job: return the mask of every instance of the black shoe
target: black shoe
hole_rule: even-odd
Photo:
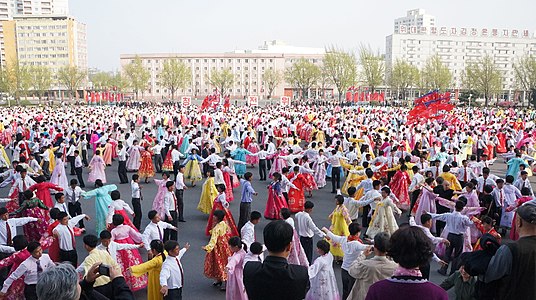
[[[438,269],[437,272],[442,275],[445,276],[447,276],[447,269],[445,268],[440,268],[442,269]]]
[[[180,222],[187,222],[184,220],[177,220]]]
[[[336,191],[332,191],[331,194],[336,194]]]

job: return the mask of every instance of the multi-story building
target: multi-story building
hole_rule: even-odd
[[[406,16],[395,19],[394,25],[395,27],[395,32],[399,31],[400,26],[413,27],[431,27],[435,26],[435,17],[431,15],[425,13],[425,9],[414,9],[408,11]]]
[[[18,60],[19,64],[28,65],[47,66],[55,75],[59,69],[65,66],[75,66],[83,70],[87,70],[87,56],[86,25],[77,21],[73,18],[65,15],[17,15],[10,21],[3,21],[5,49],[5,56],[7,65]],[[52,81],[57,85],[57,80]],[[57,86],[52,89],[60,88]]]
[[[192,72],[191,84],[186,88],[177,92],[178,95],[190,95],[196,97],[203,97],[208,94],[212,94],[215,87],[210,84],[208,80],[212,70],[221,70],[230,68],[235,76],[234,82],[227,92],[233,97],[258,96],[264,99],[268,94],[267,85],[263,80],[263,73],[269,69],[277,71],[281,76],[281,83],[273,90],[272,97],[287,96],[296,96],[298,92],[284,80],[284,70],[289,67],[300,58],[304,58],[316,64],[321,66],[325,51],[323,48],[311,48],[287,46],[280,41],[266,42],[256,50],[236,50],[232,52],[211,54],[203,53],[195,53],[187,54],[179,53],[157,54],[124,54],[120,56],[120,63],[122,68],[133,61],[137,57],[141,58],[143,66],[150,72],[150,79],[147,89],[143,94],[145,98],[160,99],[168,97],[170,93],[167,88],[161,85],[159,75],[166,61],[172,59],[178,59],[191,68]],[[313,97],[319,93],[319,86],[310,90],[309,96]],[[328,95],[332,95],[333,87],[327,87],[324,92]]]
[[[533,33],[526,29],[477,28],[437,26],[409,26],[395,23],[395,29],[393,34],[386,37],[386,52],[385,59],[387,72],[386,77],[390,76],[389,72],[397,59],[402,59],[421,69],[431,56],[438,55],[442,61],[450,70],[453,76],[452,88],[463,88],[463,75],[467,65],[486,55],[492,56],[503,77],[503,89],[505,95],[510,93],[515,87],[514,65],[520,56],[529,55],[536,55],[536,39]]]

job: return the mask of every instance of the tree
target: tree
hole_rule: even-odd
[[[276,87],[280,84],[282,80],[282,76],[280,72],[272,69],[267,69],[262,76],[263,80],[267,87],[268,95],[268,99],[271,99],[272,94]]]
[[[395,89],[399,92],[405,97],[406,91],[409,88],[418,85],[420,72],[419,73],[419,69],[406,61],[401,59],[397,59],[394,64],[390,73],[388,80],[391,89]]]
[[[485,106],[488,106],[489,100],[492,95],[502,90],[502,77],[492,57],[488,55],[486,55],[475,62],[467,64],[465,71],[463,82],[466,89],[475,91],[476,93],[485,98]]]
[[[514,69],[516,81],[517,86],[522,90],[528,92],[528,99],[535,99],[532,103],[536,108],[536,100],[534,97],[536,90],[536,57],[531,55],[527,55],[520,58],[514,65]]]
[[[425,90],[433,90],[437,89],[441,90],[445,90],[450,87],[452,80],[452,75],[448,67],[443,64],[439,55],[434,55],[429,58],[426,62],[424,67],[421,72],[421,88]]]
[[[178,89],[183,89],[191,82],[192,74],[191,69],[183,62],[176,59],[172,59],[163,63],[163,68],[160,74],[160,86],[168,88],[171,94],[171,100],[173,100],[175,93]]]
[[[124,66],[124,70],[126,77],[130,82],[129,87],[132,89],[136,96],[136,99],[138,99],[138,95],[141,90],[142,94],[146,89],[148,85],[148,82],[150,78],[150,72],[144,68],[141,58],[137,55],[134,60],[130,63]]]
[[[374,92],[377,87],[383,84],[384,80],[385,70],[383,57],[379,53],[375,54],[369,46],[361,46],[359,56],[360,62],[362,69],[362,81],[370,88],[370,92]]]
[[[325,54],[323,63],[324,65],[323,70],[330,80],[336,87],[339,95],[339,101],[341,101],[341,96],[345,93],[347,89],[355,83],[357,79],[357,66],[356,59],[354,54],[332,48],[327,50],[326,54]],[[323,79],[324,84],[327,83]],[[322,87],[322,91],[324,91],[324,87]]]
[[[113,78],[111,74],[107,72],[98,72],[91,76],[90,79],[93,85],[93,89],[96,91],[101,91],[105,90],[109,88],[113,85]]]
[[[40,100],[41,100],[45,93],[50,90],[52,82],[52,72],[48,67],[44,66],[34,66],[30,68],[32,87],[33,90]]]
[[[18,60],[14,60],[8,64],[6,70],[5,69],[6,88],[10,95],[14,97],[18,106],[20,103],[20,97],[27,94],[31,87],[31,78],[30,74],[29,67],[19,64]]]
[[[325,91],[328,86],[332,83],[332,79],[330,75],[326,70],[325,68],[322,68],[320,74],[320,75],[318,78],[317,85],[320,89],[322,98],[325,99]]]
[[[120,92],[125,91],[128,87],[129,89],[129,83],[127,79],[119,72],[118,72],[112,76],[111,81],[112,86],[116,88],[116,91]]]
[[[210,74],[207,77],[207,81],[218,90],[221,95],[225,95],[227,90],[231,87],[235,80],[235,76],[230,68],[226,68],[220,71],[215,69],[211,70]]]
[[[58,71],[58,79],[61,85],[63,85],[69,93],[69,94],[72,99],[73,95],[76,100],[77,98],[77,90],[82,84],[86,78],[86,74],[87,73],[75,66],[65,66]]]
[[[319,77],[321,72],[319,67],[308,60],[304,58],[301,58],[293,64],[290,68],[286,70],[286,79],[290,84],[296,88],[301,91],[301,97],[305,99],[308,94],[310,88],[317,83]]]

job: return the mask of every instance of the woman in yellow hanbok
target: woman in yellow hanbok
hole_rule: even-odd
[[[347,174],[346,179],[341,189],[341,193],[348,194],[348,188],[353,186],[354,187],[355,187],[363,180],[367,178],[364,174],[360,174],[356,172],[350,172],[353,171],[360,171],[365,169],[362,166],[358,165],[358,160],[354,160],[351,165],[342,160],[340,160],[341,165],[344,169],[348,171],[348,176]]]
[[[197,209],[205,214],[209,214],[212,210],[214,200],[218,196],[218,192],[214,183],[214,171],[210,170],[208,176],[208,177],[203,185],[202,191],[199,203]]]
[[[150,242],[150,251],[152,259],[144,263],[130,267],[130,271],[133,276],[138,277],[148,274],[147,299],[150,300],[162,300],[163,296],[160,292],[160,285],[159,278],[163,262],[166,256],[163,243],[159,240],[154,240]]]
[[[229,124],[226,122],[225,122],[221,124],[220,129],[221,127],[222,136],[224,139],[228,137],[228,131],[230,128]]]
[[[331,222],[330,231],[334,234],[340,236],[348,236],[349,234],[348,225],[352,222],[349,215],[348,211],[344,204],[344,196],[340,195],[335,196],[336,206],[332,213],[328,216]],[[341,260],[344,255],[340,244],[335,243],[330,241],[331,245],[330,251],[337,260]]]
[[[211,138],[210,136],[214,149],[215,148],[216,151],[214,152],[217,154],[221,153],[221,147],[219,141],[220,136],[217,136],[213,134],[211,134]]]

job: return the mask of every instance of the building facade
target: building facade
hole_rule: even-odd
[[[227,92],[231,97],[238,98],[249,96],[257,96],[265,99],[268,95],[268,86],[263,81],[263,75],[266,70],[276,70],[281,76],[281,83],[273,90],[272,97],[289,96],[297,96],[297,91],[285,82],[284,70],[300,59],[304,58],[321,67],[324,55],[324,48],[311,48],[288,46],[280,41],[264,42],[266,43],[255,50],[236,50],[232,52],[211,54],[203,53],[195,53],[187,54],[179,53],[157,54],[124,54],[119,57],[122,70],[128,64],[134,61],[137,56],[142,60],[143,66],[150,72],[150,80],[147,88],[143,94],[146,99],[162,99],[167,98],[171,95],[167,88],[161,85],[159,76],[165,62],[171,59],[177,59],[189,66],[192,72],[191,84],[187,88],[177,91],[176,96],[183,95],[197,97],[203,97],[208,94],[212,94],[215,88],[207,81],[213,70],[222,70],[230,68],[235,76],[234,82]],[[310,97],[315,97],[319,93],[318,86],[310,91]],[[327,87],[326,94],[332,94],[333,88]]]
[[[435,26],[435,17],[431,15],[425,13],[425,9],[415,9],[407,11],[406,16],[395,19],[394,23],[395,33],[399,31],[400,26],[413,27],[431,27]]]
[[[16,15],[13,20],[7,21],[3,21],[6,65],[18,61],[21,65],[38,66],[47,66],[55,77],[58,70],[65,66],[75,66],[83,70],[87,70],[87,56],[86,25],[77,21],[71,17],[63,15]],[[59,89],[57,80],[53,80],[53,89]]]
[[[467,65],[476,61],[486,55],[492,56],[503,77],[503,94],[505,99],[516,87],[514,65],[522,55],[536,55],[536,39],[533,33],[525,29],[476,28],[436,26],[421,26],[414,24],[410,26],[399,24],[395,22],[395,29],[393,34],[386,37],[386,53],[385,58],[387,79],[390,75],[390,71],[397,59],[402,59],[421,69],[425,66],[426,62],[431,56],[438,55],[451,72],[453,77],[452,89],[463,88],[463,76]]]

